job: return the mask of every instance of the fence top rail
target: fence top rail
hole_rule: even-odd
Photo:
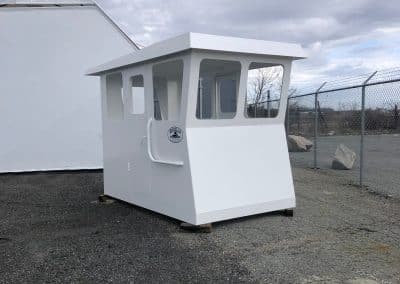
[[[342,78],[338,80],[329,81],[321,88],[321,84],[316,85],[305,88],[297,89],[293,91],[289,98],[295,98],[313,95],[318,91],[319,94],[322,93],[358,88],[365,86],[369,86],[396,82],[400,81],[400,67],[395,68],[386,69],[362,75]]]
[[[333,89],[321,90],[317,92],[317,91],[301,94],[297,95],[293,95],[288,98],[288,99],[292,99],[302,97],[314,95],[317,93],[319,94],[332,92],[345,90],[357,88],[366,87],[376,85],[385,84],[389,83],[400,82],[400,78],[396,78],[398,79],[394,79],[383,81],[373,82],[373,81],[366,84],[360,84],[344,87],[337,88]]]

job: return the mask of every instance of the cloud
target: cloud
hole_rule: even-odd
[[[364,34],[340,39],[327,41],[322,43],[318,42],[312,45],[308,48],[309,54],[309,59],[294,64],[294,72],[293,81],[295,85],[306,85],[312,82],[321,82],[334,79],[345,76],[364,74],[371,73],[376,70],[398,67],[400,66],[400,45],[399,28],[378,28]]]
[[[355,74],[400,65],[399,39],[400,35],[400,7],[397,0],[378,1],[366,0],[298,1],[284,0],[276,1],[254,0],[241,1],[223,0],[201,0],[195,1],[173,0],[98,0],[99,4],[108,12],[135,41],[144,46],[188,31],[281,41],[301,43],[309,53],[309,59],[296,62],[293,71],[293,83],[300,84],[346,74]]]

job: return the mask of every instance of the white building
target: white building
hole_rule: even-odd
[[[0,172],[11,172],[45,170],[102,168],[102,145],[100,91],[97,79],[85,76],[85,71],[90,67],[119,56],[136,51],[137,47],[100,8],[91,1],[80,0],[54,1],[36,1],[0,1]]]

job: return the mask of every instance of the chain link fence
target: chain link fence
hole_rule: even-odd
[[[314,143],[309,152],[290,152],[292,166],[319,169],[330,169],[329,173],[337,175],[345,183],[368,187],[374,190],[390,195],[400,196],[400,120],[399,116],[400,100],[400,68],[377,71],[371,74],[346,78],[336,81],[322,83],[314,88],[308,90],[293,91],[288,99],[286,123],[286,128],[288,135],[303,136]],[[332,164],[336,149],[342,144],[356,154],[356,160],[351,170],[332,170]]]

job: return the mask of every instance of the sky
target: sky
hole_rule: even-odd
[[[400,0],[384,0],[380,1],[360,0],[301,1],[281,0],[178,0],[99,0],[97,1],[133,40],[143,46],[187,32],[197,32],[257,39],[298,43],[308,52],[308,58],[294,63],[292,75],[292,86],[301,86],[348,76],[363,74],[387,68],[400,67]]]

